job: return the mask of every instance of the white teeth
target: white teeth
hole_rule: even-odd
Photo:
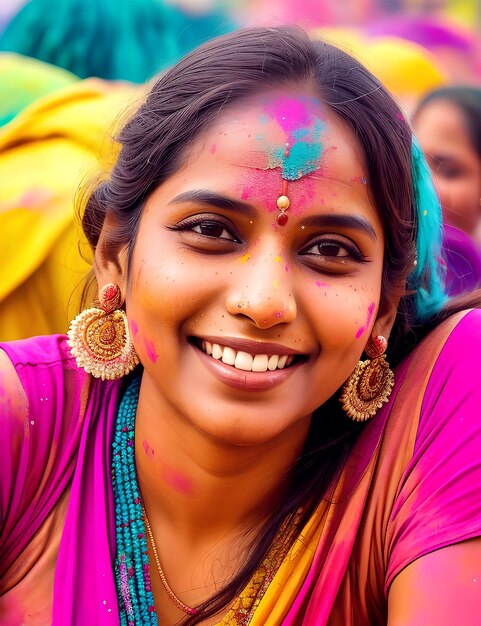
[[[214,343],[213,345],[212,343],[212,357],[218,360],[222,358],[223,352],[223,350],[221,346],[219,345]]]
[[[294,355],[272,355],[260,354],[252,355],[246,352],[240,351],[238,352],[229,346],[225,346],[207,341],[202,341],[201,346],[204,352],[217,360],[221,360],[225,364],[244,371],[262,372],[273,371],[289,366],[294,360]]]
[[[245,371],[252,371],[253,357],[249,354],[245,352],[239,351],[235,359],[235,365],[234,363],[235,368]]]
[[[228,365],[233,365],[235,364],[236,356],[236,351],[229,347],[225,347],[223,351],[222,359],[223,363],[227,364]]]
[[[279,356],[277,355],[272,355],[269,357],[268,364],[268,369],[271,371],[273,371],[278,368],[277,367],[279,359]]]
[[[267,355],[256,355],[253,360],[252,369],[252,371],[257,372],[263,372],[267,371],[268,363],[268,359]]]

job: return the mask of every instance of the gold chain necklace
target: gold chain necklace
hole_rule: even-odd
[[[199,613],[198,609],[192,608],[187,605],[180,600],[173,591],[167,581],[161,566],[155,542],[150,524],[144,507],[142,505],[142,508],[146,529],[149,536],[151,545],[154,555],[157,569],[160,579],[165,590],[171,600],[180,610],[189,615],[196,615]]]

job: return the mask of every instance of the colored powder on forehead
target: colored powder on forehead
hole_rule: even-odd
[[[280,168],[283,180],[293,181],[314,172],[319,169],[323,150],[321,136],[325,127],[324,123],[316,114],[314,109],[318,107],[318,101],[314,98],[280,98],[272,102],[267,103],[264,108],[271,120],[275,121],[283,131],[285,136],[285,144],[274,146],[262,135],[257,136],[257,141],[263,144],[263,149],[268,157],[266,169]]]
[[[298,98],[279,98],[266,104],[264,108],[269,117],[275,120],[281,127],[289,138],[292,138],[293,134],[303,128],[307,128],[310,124],[312,119],[313,114],[312,112],[313,106],[319,102],[314,98],[308,99],[304,97]]]
[[[283,148],[272,151],[270,163],[271,167],[280,167],[282,172],[282,177],[284,180],[293,181],[298,179],[319,169],[322,151],[322,145],[320,141],[320,132],[318,133],[319,139],[317,142],[298,141],[290,145],[288,152]]]

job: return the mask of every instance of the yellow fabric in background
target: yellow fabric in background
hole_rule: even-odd
[[[73,202],[80,183],[93,174],[107,170],[116,152],[112,137],[116,128],[123,122],[139,91],[134,86],[88,79],[50,94],[31,104],[0,130],[0,340],[11,340],[39,334],[66,332],[69,320],[78,312],[83,281],[90,267],[79,253],[80,226]],[[88,249],[84,240],[82,250]]]

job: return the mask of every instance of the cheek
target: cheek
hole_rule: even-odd
[[[207,276],[203,280],[204,272],[194,272],[187,253],[157,241],[152,247],[148,238],[140,233],[132,261],[131,277],[127,297],[127,312],[130,330],[137,353],[144,366],[161,363],[160,355],[171,345],[175,345],[174,340],[181,333],[184,320],[193,315],[200,304],[205,302],[209,291]]]
[[[306,299],[305,306],[309,307],[311,318],[314,319],[320,345],[326,349],[330,348],[351,351],[361,352],[371,333],[377,312],[379,300],[379,291],[372,287],[342,280],[325,278],[321,280],[314,280],[310,290],[311,296]]]

